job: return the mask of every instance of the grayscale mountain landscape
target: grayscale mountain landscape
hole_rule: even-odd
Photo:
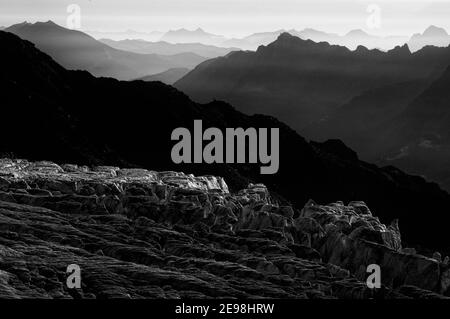
[[[38,2],[0,0],[0,61],[0,109],[2,116],[0,147],[0,299],[165,299],[180,302],[218,300],[259,300],[263,303],[296,300],[286,310],[301,300],[319,300],[319,305],[330,299],[425,300],[450,300],[450,40],[448,18],[450,5],[442,1],[381,2],[379,6],[361,1],[297,1],[285,0],[205,1],[111,1],[65,6],[50,0]],[[255,146],[277,154],[279,166],[274,174],[261,174],[261,164],[251,160]],[[175,132],[194,132],[178,156],[188,161],[174,161]],[[215,132],[242,131],[241,136],[220,138],[197,132],[197,122]],[[69,267],[82,269],[77,288],[70,285]],[[277,132],[275,144],[265,145],[258,133]],[[222,159],[230,144],[238,160]],[[203,161],[206,144],[213,160]]]

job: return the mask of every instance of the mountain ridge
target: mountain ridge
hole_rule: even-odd
[[[236,52],[225,57],[213,59],[199,65],[174,85],[196,100],[204,102],[214,99],[220,99],[232,103],[240,110],[250,114],[259,111],[277,117],[286,122],[300,132],[307,126],[366,90],[380,86],[420,79],[434,78],[439,75],[438,70],[440,66],[450,63],[448,48],[427,48],[411,53],[406,45],[384,52],[376,49],[366,50],[361,47],[355,52],[343,46],[333,45],[323,42],[317,43],[311,40],[304,40],[284,32],[273,42],[266,46],[260,46],[256,52]]]
[[[206,58],[212,58],[225,55],[233,51],[240,50],[236,48],[224,48],[210,45],[206,45],[199,43],[182,43],[174,44],[162,41],[154,42],[150,42],[143,40],[125,40],[117,41],[106,39],[99,39],[99,41],[117,49],[143,54],[151,54],[170,55],[190,52]]]
[[[448,65],[443,74],[407,105],[405,109],[393,119],[385,125],[386,129],[382,137],[386,141],[390,141],[384,145],[384,163],[390,163],[404,168],[411,172],[424,175],[430,179],[439,181],[446,189],[450,189],[450,170],[446,164],[450,156],[450,108],[450,96],[448,89],[450,82],[450,67]]]
[[[36,44],[37,47],[50,55],[61,64],[70,69],[75,69],[87,70],[98,76],[114,77],[120,79],[131,79],[156,73],[161,72],[174,67],[183,67],[187,66],[190,68],[205,60],[205,58],[189,53],[167,56],[152,54],[140,54],[114,49],[96,40],[90,36],[82,32],[74,30],[70,30],[58,25],[51,21],[46,22],[38,22],[33,24],[25,22],[8,27],[4,31],[13,33]]]

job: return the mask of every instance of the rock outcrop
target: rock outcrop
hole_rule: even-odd
[[[74,165],[59,165],[49,162],[2,159],[0,163],[0,298],[213,298],[222,297],[243,298],[258,297],[281,298],[442,298],[449,294],[450,272],[447,258],[429,258],[404,252],[397,223],[385,227],[363,202],[353,202],[347,205],[340,202],[324,206],[309,202],[302,211],[277,204],[263,184],[251,185],[236,193],[231,193],[222,178],[211,176],[198,177],[175,172],[157,172],[141,169],[123,169],[103,166],[91,168]],[[373,290],[366,286],[366,266],[376,263],[381,267],[382,288]],[[71,263],[81,267],[81,289],[69,289],[66,285],[66,269]]]

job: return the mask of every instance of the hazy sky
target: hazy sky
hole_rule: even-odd
[[[8,25],[26,20],[30,22],[52,20],[61,25],[66,25],[68,4],[78,4],[81,9],[81,30],[118,31],[131,29],[141,31],[165,30],[180,28],[193,29],[199,27],[214,33],[239,36],[255,32],[294,28],[299,29],[310,27],[333,32],[342,33],[358,28],[376,34],[401,34],[406,35],[422,31],[431,24],[443,27],[450,31],[450,0],[374,0],[370,1],[362,0],[0,0],[0,25]],[[372,28],[366,23],[370,14],[366,11],[371,3],[381,8],[380,19],[381,24],[371,24]]]

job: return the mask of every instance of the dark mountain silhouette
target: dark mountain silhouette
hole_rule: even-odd
[[[156,74],[140,78],[139,80],[146,81],[160,81],[166,84],[170,85],[174,83],[180,79],[187,74],[190,70],[185,68],[173,68],[161,73]]]
[[[4,30],[13,33],[24,39],[28,40],[36,44],[39,49],[53,57],[56,61],[68,69],[81,70],[86,70],[97,76],[106,76],[121,79],[131,79],[149,75],[165,71],[171,68],[180,67],[192,68],[206,59],[195,54],[190,53],[186,53],[168,56],[152,54],[140,54],[114,49],[105,44],[98,41],[86,34],[79,31],[71,30],[62,27],[50,21],[46,22],[39,22],[32,24],[26,22],[9,27]]]
[[[430,26],[421,34],[419,33],[412,36],[408,43],[409,48],[413,51],[419,50],[426,46],[431,46],[446,47],[450,45],[450,36],[445,29],[434,26]]]
[[[320,202],[360,200],[366,201],[373,211],[385,221],[400,217],[400,225],[405,242],[431,245],[445,248],[449,216],[443,213],[450,206],[450,196],[435,184],[427,183],[421,178],[408,175],[392,167],[381,168],[359,161],[355,153],[339,141],[331,140],[324,143],[309,143],[290,128],[273,118],[261,115],[247,116],[237,111],[227,103],[213,102],[204,105],[193,102],[184,94],[171,87],[158,82],[145,82],[141,81],[123,82],[108,78],[96,78],[85,71],[66,71],[45,54],[35,49],[32,43],[23,40],[10,33],[0,32],[0,42],[3,49],[0,53],[0,85],[1,113],[6,120],[0,127],[0,134],[4,137],[0,142],[0,153],[35,159],[46,159],[60,162],[136,166],[160,170],[179,170],[196,174],[212,174],[225,177],[232,189],[240,189],[250,181],[264,183],[283,197],[301,208],[310,197]],[[259,175],[259,165],[174,165],[170,157],[171,143],[170,136],[173,129],[179,127],[192,127],[194,119],[202,119],[204,127],[263,127],[280,129],[280,171],[275,175]]]
[[[114,48],[121,50],[143,54],[150,54],[171,55],[185,53],[193,53],[206,58],[213,58],[226,55],[230,52],[240,50],[237,48],[225,48],[197,43],[179,43],[175,44],[162,41],[156,42],[150,42],[142,40],[136,40],[130,39],[118,41],[107,39],[98,40]]]
[[[361,46],[352,52],[345,47],[330,45],[324,42],[316,43],[310,40],[303,40],[284,32],[276,41],[266,46],[260,46],[256,52],[234,52],[225,57],[218,58],[203,62],[174,85],[196,101],[205,102],[215,99],[224,100],[233,104],[241,111],[250,114],[262,112],[276,117],[300,131],[308,125],[325,117],[331,112],[367,90],[398,83],[424,79],[431,79],[437,76],[442,68],[450,63],[450,48],[426,48],[412,55],[406,45],[384,52],[377,50],[369,50]]]

